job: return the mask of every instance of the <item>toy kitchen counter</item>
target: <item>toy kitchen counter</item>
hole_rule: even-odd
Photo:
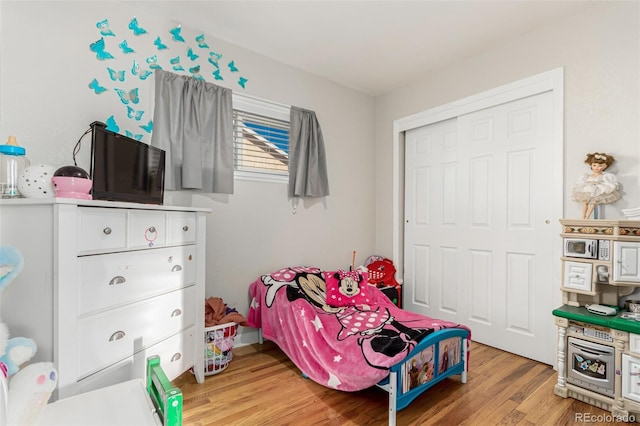
[[[615,418],[624,421],[640,419],[640,340],[640,318],[622,310],[611,316],[600,315],[590,312],[584,307],[564,305],[552,311],[558,331],[558,380],[553,393],[564,398],[570,397],[601,408],[610,411]]]
[[[552,311],[554,316],[595,325],[628,332],[633,333],[640,334],[640,314],[635,317],[639,319],[631,318],[624,318],[631,313],[620,310],[616,315],[610,316],[597,314],[590,312],[584,307],[579,307],[564,305]]]

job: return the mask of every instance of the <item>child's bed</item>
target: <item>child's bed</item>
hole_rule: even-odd
[[[453,375],[461,375],[462,384],[466,382],[470,331],[465,325],[434,319],[397,308],[377,287],[364,285],[359,296],[366,297],[356,304],[341,306],[326,303],[335,295],[331,276],[335,274],[311,267],[286,268],[260,278],[250,285],[251,304],[248,316],[248,325],[260,329],[261,335],[277,344],[305,376],[324,386],[345,391],[357,391],[376,385],[389,392],[389,424],[394,426],[396,411],[407,407],[418,395],[442,380]]]

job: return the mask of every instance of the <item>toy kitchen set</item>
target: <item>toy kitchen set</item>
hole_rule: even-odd
[[[558,328],[558,379],[554,389],[555,394],[565,398],[570,397],[601,408],[621,418],[640,418],[640,220],[577,220],[561,219],[563,244],[562,277],[563,306],[553,310],[555,323]]]

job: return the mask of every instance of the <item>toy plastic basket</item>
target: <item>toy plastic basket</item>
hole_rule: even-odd
[[[232,322],[204,328],[205,340],[205,375],[215,375],[225,370],[228,366],[232,359],[233,342],[237,331],[237,324]]]

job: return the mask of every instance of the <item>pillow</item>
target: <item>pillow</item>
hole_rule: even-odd
[[[327,296],[327,304],[334,307],[342,307],[367,304],[371,303],[367,289],[368,283],[368,274],[365,272],[337,270],[339,271],[328,271],[324,272]]]

